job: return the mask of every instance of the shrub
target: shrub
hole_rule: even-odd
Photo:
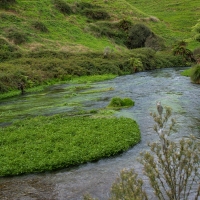
[[[81,12],[85,9],[99,8],[100,7],[93,4],[84,2],[76,2],[75,4],[75,8],[76,12]]]
[[[120,20],[120,21],[117,25],[119,28],[126,32],[128,32],[133,25],[132,22],[124,19],[122,20]]]
[[[200,64],[196,65],[195,65],[191,73],[191,80],[195,83],[196,83],[200,84]]]
[[[128,37],[126,44],[129,49],[144,47],[145,45],[146,40],[151,34],[152,33],[150,29],[146,26],[142,24],[137,24],[133,26],[132,27],[129,32]]]
[[[48,30],[46,26],[45,27],[45,23],[44,25],[43,23],[39,21],[36,21],[32,23],[32,25],[35,29],[40,31],[43,32],[48,32]]]
[[[21,31],[16,28],[10,27],[12,28],[10,28],[5,32],[7,32],[7,36],[9,39],[10,40],[14,42],[14,43],[18,45],[24,43],[28,41],[27,33],[26,35],[25,33]]]
[[[132,99],[128,98],[121,99],[120,97],[115,97],[113,98],[112,98],[108,106],[109,107],[129,107],[134,106],[134,101]]]
[[[57,9],[64,14],[69,14],[73,13],[72,9],[71,8],[65,1],[61,0],[54,0],[54,4]]]
[[[142,63],[140,58],[130,58],[129,60],[132,67],[133,67],[133,71],[134,73],[137,72],[144,71],[144,67]]]
[[[85,9],[82,13],[88,17],[89,19],[98,20],[102,20],[109,19],[110,17],[110,16],[106,11],[99,9]]]
[[[181,41],[177,42],[174,46],[174,47],[172,51],[173,51],[173,55],[178,56],[176,55],[181,56],[187,61],[195,61],[193,55],[192,51],[186,48],[187,44],[185,41]]]
[[[3,8],[7,8],[7,6],[10,6],[8,5],[16,2],[16,0],[0,0],[0,6],[5,7]]]

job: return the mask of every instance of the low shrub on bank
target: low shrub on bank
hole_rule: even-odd
[[[11,126],[4,128],[0,128],[0,139],[1,143],[0,150],[0,163],[2,163],[0,169],[0,176],[16,175],[26,173],[30,173],[46,171],[78,165],[86,162],[99,160],[99,159],[112,156],[127,150],[132,146],[136,144],[140,141],[140,133],[138,125],[134,120],[126,118],[100,118],[96,119],[88,117],[66,117],[59,115],[48,117],[38,117],[17,122]]]

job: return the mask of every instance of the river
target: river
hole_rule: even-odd
[[[129,97],[135,101],[135,107],[124,109],[116,113],[116,116],[123,116],[131,118],[137,121],[140,127],[142,138],[141,142],[126,152],[113,158],[103,159],[94,163],[89,163],[73,168],[50,172],[12,177],[0,178],[0,199],[17,200],[76,200],[83,199],[83,195],[87,192],[93,196],[102,200],[107,200],[109,196],[110,187],[123,168],[129,169],[134,167],[138,173],[142,176],[142,169],[137,160],[140,152],[144,150],[148,150],[147,142],[159,140],[153,129],[154,122],[149,113],[156,111],[156,102],[160,100],[163,106],[170,106],[173,110],[173,116],[176,120],[176,126],[178,131],[170,136],[175,140],[184,137],[188,137],[191,133],[200,139],[200,85],[193,84],[188,77],[181,76],[180,73],[183,69],[179,68],[170,68],[168,69],[163,69],[146,72],[142,72],[131,75],[121,76],[111,80],[96,83],[92,83],[92,89],[114,88],[106,92],[98,93],[85,93],[84,96],[74,95],[66,104],[67,85],[57,85],[50,87],[42,93],[29,94],[19,97],[12,98],[6,101],[0,102],[0,111],[3,113],[8,112],[13,113],[12,117],[5,115],[1,125],[5,125],[16,119],[21,119],[28,116],[38,115],[40,113],[48,115],[54,113],[71,112],[80,108],[78,105],[81,104],[81,109],[93,109],[102,108],[106,106],[112,97],[116,96],[121,97]],[[70,103],[74,105],[69,108]],[[20,110],[20,113],[15,110]]]

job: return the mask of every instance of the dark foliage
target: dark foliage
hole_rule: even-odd
[[[129,21],[124,19],[120,21],[117,25],[119,28],[120,29],[126,32],[128,32],[133,25],[131,21]]]
[[[127,42],[126,44],[129,49],[144,47],[145,45],[146,40],[151,34],[152,33],[150,29],[146,26],[142,24],[137,24],[133,26],[132,27],[129,32]]]
[[[76,8],[77,11],[81,11],[85,9],[89,9],[98,8],[100,7],[89,3],[83,2],[78,2],[75,4]]]
[[[110,17],[110,15],[105,11],[101,9],[84,9],[82,13],[83,14],[90,19],[95,20],[102,20],[109,19]]]
[[[45,27],[45,23],[44,25],[43,23],[39,21],[36,21],[32,23],[32,25],[35,29],[40,31],[43,32],[49,32],[46,26]]]
[[[177,56],[178,55],[182,56],[186,61],[193,62],[195,61],[195,59],[193,55],[192,51],[186,48],[187,44],[185,41],[181,41],[177,42],[174,46],[173,51],[173,55]]]
[[[17,45],[24,43],[28,41],[28,38],[26,33],[22,32],[16,28],[10,28],[6,31],[7,37],[8,39],[12,41]]]
[[[17,0],[0,0],[0,5],[7,5],[13,3],[17,2],[15,1]]]
[[[57,9],[64,14],[68,14],[68,15],[73,13],[73,12],[69,4],[68,5],[65,1],[61,0],[54,0],[54,4]]]

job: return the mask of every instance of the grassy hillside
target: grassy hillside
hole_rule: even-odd
[[[37,0],[33,1],[19,0],[0,0],[0,92],[6,92],[17,89],[17,84],[22,81],[27,88],[34,87],[48,82],[53,79],[60,80],[68,79],[69,75],[76,76],[100,74],[110,73],[119,75],[126,74],[163,67],[182,66],[187,65],[186,60],[172,56],[172,46],[178,41],[184,40],[188,42],[188,47],[192,50],[198,47],[199,43],[193,40],[194,33],[191,32],[191,27],[198,23],[200,3],[196,0],[192,1],[187,0],[153,1],[142,0],[138,1],[122,0],[85,0],[81,1],[67,0]],[[137,47],[151,48],[149,49],[141,49]],[[13,3],[2,3],[11,1]]]
[[[200,2],[197,0],[189,1],[191,0],[161,0],[163,1],[155,0],[157,1],[149,0],[151,1],[143,0],[138,1],[134,0],[128,0],[126,1],[130,3],[147,14],[148,15],[156,16],[161,22],[159,26],[155,25],[151,26],[154,31],[168,40],[168,44],[172,44],[177,40],[184,40],[188,42],[191,49],[195,49],[194,48],[199,46],[199,43],[193,40],[194,33],[193,35],[192,31],[192,27],[195,26],[200,18]]]
[[[3,38],[13,44],[14,37],[12,34],[18,35],[18,39],[22,35],[24,41],[20,42],[16,46],[22,49],[29,50],[47,49],[71,51],[90,51],[88,50],[102,51],[106,46],[110,46],[116,50],[123,49],[123,45],[118,45],[112,38],[108,37],[101,33],[107,28],[105,23],[115,23],[123,19],[129,20],[133,23],[143,23],[152,28],[154,32],[164,38],[167,44],[173,44],[175,40],[181,40],[185,39],[191,41],[192,36],[191,31],[191,27],[195,25],[200,17],[200,3],[196,0],[192,1],[187,0],[153,1],[142,0],[138,1],[122,0],[86,0],[82,1],[66,0],[62,0],[69,6],[71,10],[60,10],[58,6],[62,6],[59,0],[28,1],[18,0],[5,8],[0,8],[0,38]],[[93,19],[91,13],[95,11],[101,11],[106,13],[110,16],[107,18]],[[192,47],[199,45],[197,43],[193,42]],[[95,32],[95,27],[99,27],[98,32]]]

